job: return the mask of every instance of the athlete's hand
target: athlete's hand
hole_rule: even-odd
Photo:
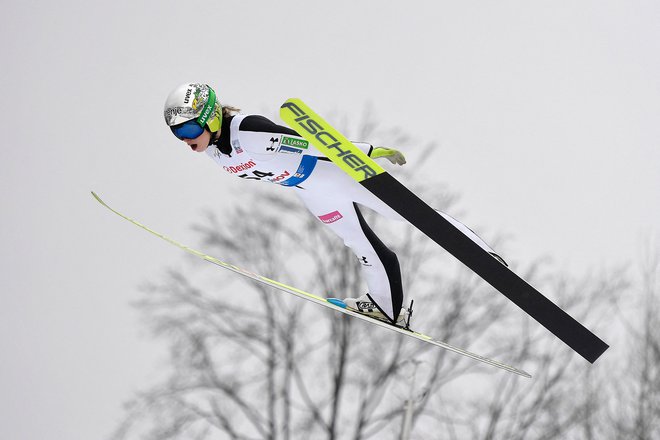
[[[389,160],[393,164],[403,165],[407,162],[404,156],[400,151],[394,149],[383,147],[375,147],[371,154],[371,158],[376,159],[383,157]]]

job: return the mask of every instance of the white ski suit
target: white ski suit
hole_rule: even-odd
[[[220,136],[205,152],[228,173],[246,179],[267,181],[292,188],[312,214],[340,237],[355,254],[362,265],[362,272],[369,289],[369,294],[381,311],[395,321],[403,303],[401,275],[397,255],[387,248],[368,226],[358,208],[358,204],[365,206],[389,218],[403,220],[400,215],[362,186],[347,175],[313,146],[291,129],[276,124],[261,115],[238,115],[223,118]],[[490,248],[469,229],[449,216],[441,214],[481,246],[492,252]],[[370,156],[374,147],[365,143],[353,143]]]

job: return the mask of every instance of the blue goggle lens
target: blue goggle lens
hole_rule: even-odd
[[[174,135],[181,140],[188,139],[194,139],[201,135],[204,131],[204,128],[199,125],[195,119],[193,119],[181,124],[174,126],[170,127]]]

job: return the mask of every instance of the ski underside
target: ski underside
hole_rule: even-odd
[[[280,117],[293,129],[310,142],[348,175],[397,212],[414,226],[446,250],[579,354],[593,364],[609,346],[579,322],[483,249],[377,164],[299,99],[293,98],[288,100],[281,106]]]
[[[280,291],[285,292],[323,306],[336,312],[344,313],[353,317],[407,336],[445,349],[475,360],[531,379],[529,373],[509,365],[468,351],[438,340],[424,334],[400,327],[366,316],[330,302],[325,298],[315,295],[257,274],[234,265],[225,262],[196,250],[176,241],[117,211],[104,202],[96,193],[92,192],[93,197],[102,205],[120,217],[156,236],[204,260],[253,280],[270,286]]]

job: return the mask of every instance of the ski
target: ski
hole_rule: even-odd
[[[584,358],[592,363],[608,348],[607,344],[533,287],[482,249],[417,196],[383,169],[299,99],[293,98],[288,100],[281,106],[280,116],[289,126],[310,142],[345,172],[388,205],[422,232],[450,253]]]
[[[442,348],[472,359],[524,377],[531,378],[529,373],[504,363],[476,354],[435,339],[427,335],[362,315],[349,309],[338,300],[324,298],[287,285],[225,262],[189,247],[152,229],[112,208],[101,199],[96,193],[92,191],[93,197],[103,206],[115,214],[148,232],[185,251],[215,265],[274,288],[325,307],[334,311],[346,314],[370,323]]]

